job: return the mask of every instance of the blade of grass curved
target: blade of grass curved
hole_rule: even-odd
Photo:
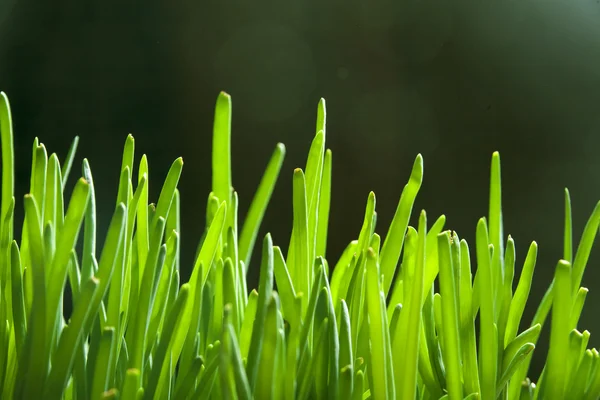
[[[402,267],[398,272],[396,280],[392,291],[392,295],[388,305],[387,314],[388,312],[388,319],[390,319],[396,305],[401,304],[408,300],[409,296],[408,290],[405,291],[404,287],[409,285],[410,275],[414,275],[414,267],[417,254],[417,245],[418,235],[417,230],[409,226],[407,230],[406,236],[403,247],[403,252]],[[413,271],[409,274],[409,268]]]
[[[2,161],[2,191],[0,207],[1,213],[0,217],[3,221],[6,218],[11,200],[14,196],[14,151],[13,138],[12,119],[9,100],[7,96],[4,92],[0,92],[0,138]]]
[[[478,223],[476,234],[476,242],[478,273],[481,279],[480,298],[480,330],[479,353],[479,360],[481,388],[481,394],[482,398],[492,398],[496,395],[497,367],[497,363],[498,353],[497,348],[498,344],[495,335],[493,273],[491,268],[488,233],[486,221],[483,217]]]
[[[281,300],[281,304],[284,318],[289,322],[291,326],[297,327],[300,322],[300,316],[296,313],[295,304],[296,293],[286,265],[285,260],[279,247],[275,245],[273,249],[274,257],[274,271],[275,279]]]
[[[537,244],[535,241],[531,243],[528,253],[526,257],[516,290],[510,306],[504,339],[504,346],[505,346],[516,337],[517,332],[528,298],[533,278],[533,275],[537,259]]]
[[[524,360],[534,349],[535,345],[531,343],[526,343],[518,349],[513,358],[511,358],[509,362],[507,362],[505,367],[500,375],[497,385],[497,393],[496,397],[500,396],[506,385],[513,375],[516,370],[519,366]]]
[[[420,189],[423,179],[423,159],[420,153],[414,161],[410,177],[402,192],[396,211],[384,242],[380,257],[381,271],[384,276],[384,282],[383,287],[385,296],[388,295],[395,273],[403,246],[408,224],[416,197]]]
[[[578,324],[588,291],[588,289],[583,287],[576,293],[573,305],[573,309],[571,313],[571,316],[569,325],[572,329],[576,329]]]
[[[66,156],[61,170],[61,174],[63,181],[61,185],[61,188],[63,192],[67,183],[71,171],[75,155],[78,147],[79,141],[79,137],[76,135],[71,143],[70,147]]]
[[[451,254],[451,241],[450,233],[447,231],[438,235],[439,274],[440,282],[440,291],[442,298],[442,324],[444,344],[445,349],[444,356],[444,364],[446,368],[447,389],[450,400],[457,400],[462,399],[463,395],[461,365],[462,365],[457,303],[458,302],[456,288],[454,268],[455,268]]]
[[[433,284],[439,272],[438,250],[437,237],[443,230],[446,220],[445,215],[441,215],[435,222],[428,231],[426,240],[427,256],[425,266],[423,292],[423,304],[425,301],[426,295],[433,286]]]
[[[503,363],[502,367],[503,371],[507,370],[510,361],[516,357],[518,352],[525,344],[530,343],[535,344],[538,340],[541,329],[541,324],[538,323],[524,331],[509,343],[505,348],[503,352]]]
[[[359,241],[355,240],[350,242],[343,252],[335,266],[331,275],[331,292],[333,301],[337,303],[338,300],[345,299],[346,291],[342,291],[342,286],[348,286],[342,283],[350,278],[346,277],[346,273],[350,271],[349,275],[352,275],[351,267],[352,269],[353,258],[355,255],[358,242]]]
[[[167,216],[173,202],[175,195],[175,191],[180,178],[183,166],[183,159],[180,157],[174,161],[170,168],[160,193],[158,202],[156,208],[156,212],[152,220],[150,231],[151,234],[158,234],[162,235],[162,232],[156,231],[155,228],[160,217],[166,220]],[[150,236],[150,240],[152,241],[152,236]]]
[[[251,260],[256,238],[268,204],[271,198],[272,193],[280,172],[286,151],[285,147],[282,143],[278,143],[270,159],[247,213],[240,236],[239,244],[239,251],[240,259],[243,260],[246,267],[246,272]]]
[[[572,277],[571,282],[572,292],[576,293],[580,286],[582,279],[593,244],[600,225],[600,202],[598,202],[595,207],[592,214],[588,220],[578,246],[574,261],[572,265]]]

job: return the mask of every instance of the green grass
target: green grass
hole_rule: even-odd
[[[29,193],[22,199],[25,213],[20,240],[14,236],[15,184],[11,115],[7,96],[0,94],[2,181],[0,220],[0,397],[4,399],[346,399],[600,399],[600,353],[587,347],[590,333],[577,326],[588,290],[580,286],[600,221],[600,203],[593,211],[576,248],[573,239],[569,191],[565,191],[564,257],[556,263],[555,276],[532,321],[523,321],[536,263],[537,244],[532,242],[522,264],[516,262],[516,246],[511,236],[505,237],[502,223],[500,157],[495,152],[491,160],[489,214],[477,223],[475,244],[470,244],[445,227],[445,216],[433,219],[421,210],[416,229],[408,225],[423,178],[423,158],[418,154],[388,230],[377,226],[376,194],[368,194],[362,228],[337,261],[326,259],[332,178],[332,152],[326,146],[326,111],[323,99],[318,106],[316,132],[304,169],[293,170],[293,217],[290,238],[257,237],[285,156],[285,146],[277,144],[242,224],[238,222],[238,194],[232,190],[231,153],[231,98],[222,92],[217,99],[213,136],[212,189],[207,201],[206,222],[189,282],[180,282],[180,197],[177,187],[184,161],[174,160],[156,203],[150,203],[148,161],[144,155],[137,161],[133,136],[125,141],[115,209],[106,233],[97,231],[94,182],[89,164],[83,159],[81,177],[72,189],[65,184],[72,169],[77,139],[62,162],[35,139]],[[542,375],[534,384],[528,372],[535,346],[549,314],[550,345]],[[260,268],[259,287],[249,291],[245,285],[248,268]],[[66,286],[72,291],[72,313],[67,320],[62,311]],[[287,255],[275,244],[290,240]],[[102,250],[95,243],[99,234],[106,234]]]

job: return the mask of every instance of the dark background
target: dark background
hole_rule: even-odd
[[[18,195],[27,192],[32,140],[37,136],[63,160],[74,134],[81,136],[76,172],[83,156],[88,157],[94,172],[101,230],[105,231],[116,197],[122,145],[128,133],[135,134],[137,154],[149,154],[152,198],[154,202],[171,161],[182,155],[186,163],[181,180],[184,277],[189,273],[197,240],[203,231],[206,200],[210,187],[210,153],[213,110],[218,91],[225,90],[233,96],[233,169],[242,220],[263,170],[277,141],[285,143],[288,151],[280,179],[263,224],[278,245],[287,246],[291,229],[291,176],[294,167],[303,166],[314,131],[317,101],[324,96],[328,106],[328,145],[333,151],[333,198],[328,256],[334,262],[347,243],[358,236],[368,192],[376,191],[380,234],[385,234],[416,154],[424,154],[425,178],[415,210],[426,209],[431,222],[443,212],[448,218],[447,225],[473,244],[477,219],[486,215],[490,156],[495,149],[502,154],[505,231],[516,239],[518,274],[531,240],[539,241],[540,249],[533,287],[525,319],[528,324],[562,254],[563,190],[566,185],[572,193],[576,241],[600,194],[600,161],[598,154],[600,119],[600,4],[596,1],[416,1],[410,0],[266,2],[212,1],[0,0],[0,89],[9,95],[14,117]],[[600,332],[594,312],[600,301],[596,248],[582,283],[590,289],[580,328]],[[544,353],[538,350],[535,364],[538,369]],[[591,345],[599,345],[598,336],[592,335]],[[257,269],[256,256],[250,270]]]

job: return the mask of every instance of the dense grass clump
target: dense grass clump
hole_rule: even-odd
[[[237,220],[238,195],[232,188],[230,149],[231,99],[222,92],[217,101],[213,136],[212,190],[207,199],[206,224],[189,281],[180,284],[179,197],[177,186],[184,162],[179,158],[173,163],[156,204],[148,203],[148,159],[135,160],[133,136],[126,138],[115,210],[102,249],[97,249],[96,207],[92,171],[84,158],[81,177],[73,188],[64,187],[72,166],[77,140],[62,163],[36,140],[34,144],[30,191],[23,199],[25,214],[20,241],[14,237],[14,170],[11,116],[7,96],[0,94],[0,120],[2,155],[2,187],[0,217],[0,390],[1,399],[343,399],[596,399],[600,397],[600,354],[587,348],[590,332],[577,329],[587,290],[580,285],[600,220],[600,205],[594,209],[574,253],[569,193],[565,191],[564,257],[556,265],[555,276],[532,322],[521,322],[536,265],[537,243],[530,244],[523,266],[515,269],[515,242],[503,234],[499,154],[492,155],[489,212],[476,226],[476,243],[471,247],[446,227],[444,215],[433,221],[420,211],[417,228],[408,225],[423,178],[423,157],[417,156],[392,222],[383,238],[376,231],[375,194],[368,194],[362,229],[334,264],[325,259],[331,191],[332,153],[325,147],[325,101],[319,102],[316,131],[304,170],[296,169],[293,176],[293,223],[289,239],[289,251],[285,255],[267,234],[260,246],[260,281],[258,289],[248,292],[245,279],[259,229],[286,152],[282,143],[277,145],[242,225]],[[543,374],[535,384],[527,378],[531,357],[542,328],[551,312],[550,345]],[[72,294],[72,313],[67,320],[63,313],[63,297],[67,287]],[[65,191],[71,192],[69,204],[65,204]]]

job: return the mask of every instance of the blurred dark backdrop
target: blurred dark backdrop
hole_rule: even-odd
[[[114,207],[122,146],[128,132],[135,134],[137,154],[149,154],[154,201],[171,162],[180,155],[186,160],[181,183],[184,275],[189,273],[195,247],[204,225],[205,204],[210,185],[210,145],[214,102],[220,89],[231,93],[234,102],[233,149],[234,184],[241,197],[240,214],[243,218],[267,160],[277,142],[286,143],[288,153],[279,182],[263,225],[284,248],[291,228],[291,178],[293,167],[303,166],[314,131],[317,101],[324,96],[328,106],[328,146],[334,151],[334,181],[328,257],[334,261],[348,242],[358,235],[368,191],[374,190],[378,196],[379,232],[385,234],[415,156],[420,152],[425,158],[425,178],[416,209],[426,208],[431,220],[443,213],[448,217],[447,225],[473,244],[477,219],[487,213],[490,154],[497,149],[502,155],[505,232],[516,238],[519,273],[529,243],[535,239],[540,246],[536,276],[525,319],[528,323],[551,278],[562,248],[563,188],[568,185],[573,197],[576,241],[600,194],[600,161],[598,154],[600,119],[600,5],[598,1],[414,1],[410,0],[269,2],[203,1],[64,0],[52,2],[36,0],[0,0],[0,89],[8,93],[13,109],[17,158],[17,193],[27,193],[31,143],[36,136],[63,159],[73,135],[81,135],[78,166],[82,156],[89,157],[95,180],[103,230]],[[580,328],[593,331],[591,344],[598,347],[600,326],[593,314],[600,301],[596,248],[582,283],[591,289]]]

